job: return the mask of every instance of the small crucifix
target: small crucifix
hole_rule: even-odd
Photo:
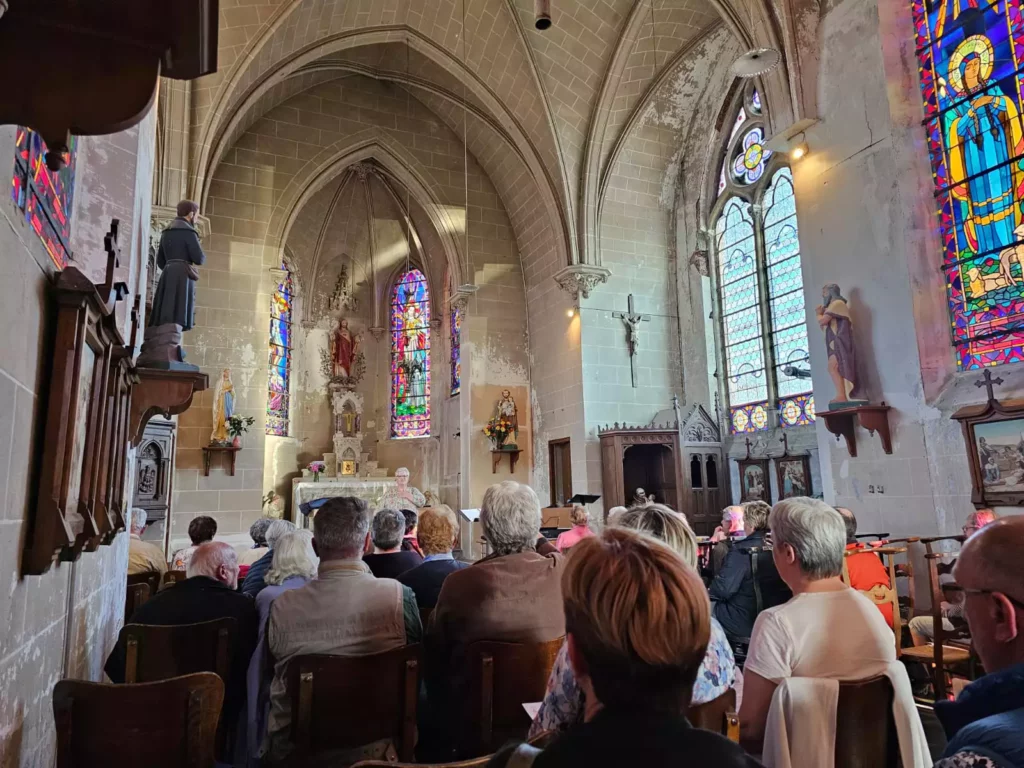
[[[993,378],[990,369],[984,369],[983,378],[974,382],[976,387],[985,387],[987,391],[988,402],[994,401],[993,385],[1000,385],[1004,383],[1002,378]]]
[[[612,317],[622,320],[627,330],[627,341],[630,360],[632,387],[637,388],[636,356],[638,351],[638,336],[640,323],[650,321],[650,316],[636,313],[634,307],[634,298],[631,293],[628,297],[628,313],[614,312]]]

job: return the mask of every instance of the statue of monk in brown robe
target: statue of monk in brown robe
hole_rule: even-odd
[[[848,302],[842,295],[838,284],[827,284],[822,288],[823,304],[815,308],[819,327],[825,332],[828,361],[828,371],[836,390],[836,397],[830,401],[830,409],[837,409],[865,404],[860,394],[852,325]]]

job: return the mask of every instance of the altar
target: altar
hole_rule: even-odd
[[[300,527],[307,528],[311,527],[310,518],[301,514],[300,505],[321,498],[331,498],[345,496],[352,496],[362,499],[368,503],[372,512],[376,512],[376,504],[387,492],[397,489],[397,480],[393,477],[343,477],[322,478],[315,482],[307,478],[293,478],[293,502],[292,507],[296,524]]]

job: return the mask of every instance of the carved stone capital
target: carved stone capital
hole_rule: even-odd
[[[590,291],[597,285],[606,282],[612,273],[607,268],[589,265],[578,264],[564,268],[554,275],[554,279],[560,287],[571,295],[574,301],[578,301],[581,296],[585,299],[589,297]]]
[[[709,254],[707,250],[699,247],[694,250],[689,259],[689,265],[695,269],[702,277],[710,277]]]
[[[368,176],[372,171],[372,167],[366,163],[357,163],[352,167],[360,182],[365,182]]]
[[[463,284],[456,289],[449,299],[449,303],[452,310],[457,309],[464,313],[467,311],[469,299],[479,290],[479,286],[472,284]]]
[[[442,326],[442,320],[436,317],[431,319],[430,323],[430,327],[435,331],[439,331]]]
[[[375,340],[379,342],[383,337],[387,330],[388,329],[384,327],[376,326],[368,329],[371,334]]]

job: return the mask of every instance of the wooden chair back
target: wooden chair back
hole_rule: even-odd
[[[901,656],[902,648],[902,622],[900,612],[900,605],[896,585],[896,565],[895,558],[906,554],[906,547],[871,547],[864,549],[845,550],[844,555],[842,578],[845,584],[850,585],[850,578],[847,564],[848,558],[855,555],[869,553],[873,555],[877,555],[885,566],[889,579],[889,586],[878,584],[867,590],[858,590],[878,606],[890,605],[892,610],[894,639],[897,660]]]
[[[53,690],[53,706],[57,735],[57,768],[106,768],[110,766],[145,766],[149,768],[212,768],[215,764],[215,736],[224,694],[224,684],[216,674],[203,672],[152,683],[117,685],[62,679]]]
[[[229,680],[232,642],[236,629],[236,619],[223,618],[212,621],[194,624],[165,626],[129,624],[122,628],[121,636],[126,648],[125,683],[153,682],[198,672],[214,672],[225,682]]]
[[[292,716],[291,737],[299,761],[334,751],[348,750],[386,739],[391,740],[401,760],[414,760],[419,684],[422,667],[422,646],[415,644],[363,657],[347,657],[328,655],[305,655],[294,658],[289,665],[287,681]],[[358,701],[358,706],[346,706],[344,716],[339,717],[339,706]]]
[[[172,586],[185,580],[187,576],[185,571],[180,571],[170,570],[164,573],[161,586],[162,589]]]
[[[739,742],[739,721],[736,710],[736,693],[735,689],[730,689],[709,703],[691,705],[687,712],[687,718],[693,727],[718,733],[737,743]]]
[[[127,576],[127,586],[132,586],[138,584],[148,584],[151,596],[156,594],[160,587],[161,581],[161,574],[157,571],[147,571]]]
[[[150,589],[148,584],[144,583],[128,584],[126,590],[125,610],[124,617],[124,623],[127,624],[136,610],[150,598]]]
[[[467,652],[470,688],[459,736],[460,754],[473,756],[493,752],[510,739],[524,740],[532,722],[523,708],[523,703],[543,701],[547,680],[564,639],[560,637],[554,640],[536,643],[510,643],[491,641],[479,641],[469,645]]]
[[[941,606],[945,598],[941,576],[951,573],[954,562],[944,562],[950,553],[937,550],[937,543],[945,541],[954,541],[962,545],[967,538],[963,535],[931,537],[920,539],[926,548],[925,560],[928,565],[929,589],[931,596],[931,612],[933,628],[933,640],[932,644],[933,658],[932,668],[933,688],[936,700],[947,699],[946,666],[959,660],[964,649],[970,650],[970,636],[966,625],[955,626],[951,633],[944,628]],[[954,654],[947,646],[951,644],[959,646],[961,653]],[[954,655],[958,658],[946,658]],[[952,589],[957,590],[955,584]]]
[[[892,711],[894,693],[889,679],[884,675],[864,680],[840,683],[836,717],[835,768],[899,768],[900,764],[897,733]]]

